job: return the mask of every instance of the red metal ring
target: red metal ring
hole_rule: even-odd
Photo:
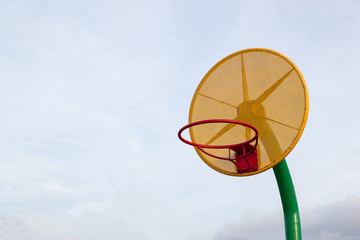
[[[208,120],[204,120],[191,123],[186,125],[179,130],[178,135],[179,139],[185,143],[200,148],[198,149],[205,148],[212,148],[217,149],[228,148],[230,149],[236,147],[242,146],[251,142],[256,141],[254,148],[256,148],[258,140],[258,130],[253,126],[249,124],[242,122],[233,120],[225,119],[212,119]],[[187,140],[182,137],[181,134],[184,130],[193,126],[210,123],[225,123],[232,123],[242,125],[250,128],[255,132],[255,136],[249,140],[248,141],[237,144],[227,145],[209,145],[194,143]]]

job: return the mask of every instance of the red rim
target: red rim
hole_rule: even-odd
[[[193,146],[198,148],[199,150],[212,157],[219,158],[217,159],[231,160],[235,160],[231,158],[229,153],[229,158],[220,157],[209,153],[204,150],[203,148],[221,149],[232,149],[232,150],[238,148],[255,141],[255,144],[252,150],[245,154],[244,157],[251,153],[256,149],[258,142],[258,130],[253,126],[249,124],[242,122],[233,120],[225,119],[212,119],[208,120],[204,120],[191,123],[186,125],[179,130],[178,135],[179,139],[185,143]],[[232,123],[240,125],[247,127],[251,129],[255,132],[255,136],[249,140],[241,143],[228,145],[210,145],[194,143],[187,140],[182,137],[181,135],[184,130],[193,126],[204,124],[208,124],[206,123]]]

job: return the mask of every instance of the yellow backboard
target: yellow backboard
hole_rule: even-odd
[[[287,156],[297,143],[305,127],[309,106],[308,93],[305,81],[300,71],[292,61],[283,55],[272,50],[259,48],[253,48],[240,51],[232,54],[218,62],[205,76],[200,83],[192,99],[189,116],[189,123],[211,119],[229,119],[249,123],[259,131],[259,140],[257,149],[258,159],[258,170],[253,172],[238,173],[235,166],[232,162],[215,158],[207,155],[195,148],[198,154],[204,162],[214,169],[224,174],[236,176],[247,176],[262,172],[274,166]],[[192,142],[210,145],[220,145],[241,143],[252,138],[252,133],[249,128],[235,127],[231,124],[223,123],[211,126],[197,127],[190,128],[190,134]],[[215,155],[225,156],[229,154],[225,149],[222,150],[210,150]]]

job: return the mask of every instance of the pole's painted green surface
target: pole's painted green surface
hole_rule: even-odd
[[[301,230],[300,219],[297,201],[295,191],[290,173],[285,158],[280,163],[276,165],[273,169],[277,182],[282,202],[284,215],[286,236],[286,240],[301,240]]]

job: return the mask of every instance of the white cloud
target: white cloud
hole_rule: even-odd
[[[0,238],[4,240],[31,240],[36,239],[36,236],[30,227],[26,225],[26,223],[17,217],[8,215],[1,215],[0,218]]]
[[[104,201],[100,202],[87,202],[81,203],[79,204],[69,211],[69,213],[71,216],[78,217],[82,217],[92,215],[98,215],[98,216],[103,214],[111,209],[112,203],[111,201]]]
[[[306,209],[300,213],[301,217],[303,239],[316,240],[316,239],[327,240],[356,240],[360,234],[360,231],[358,227],[360,223],[360,217],[358,213],[360,210],[360,197],[349,197],[344,200],[333,203],[333,204],[320,207],[315,207],[311,209]],[[285,232],[282,213],[275,215],[263,216],[252,217],[245,219],[235,224],[228,224],[222,230],[215,234],[214,240],[246,240],[251,239],[256,240],[265,239],[278,239],[283,236],[284,236]]]

